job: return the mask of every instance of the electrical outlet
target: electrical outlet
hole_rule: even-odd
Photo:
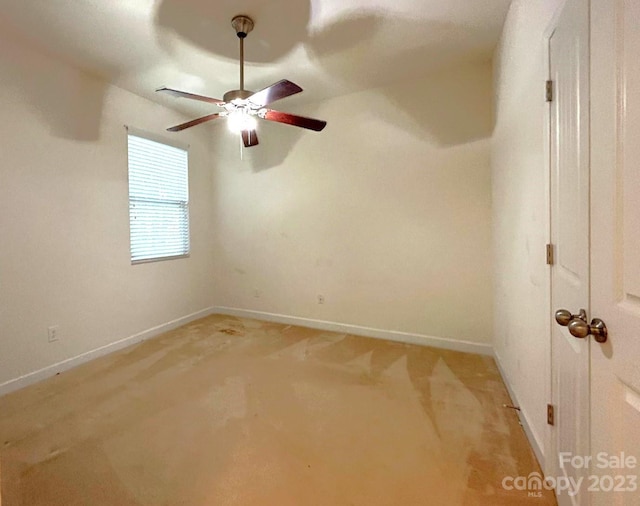
[[[317,298],[318,300],[318,304],[323,304],[325,303],[325,299],[323,295],[319,294]]]
[[[254,290],[254,298],[260,298],[261,295],[261,291],[257,288],[255,289]]]
[[[48,342],[54,342],[59,340],[59,327],[57,326],[51,326],[49,327],[48,328]]]

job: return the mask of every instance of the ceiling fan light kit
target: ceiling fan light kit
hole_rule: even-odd
[[[172,132],[177,132],[219,118],[226,118],[229,129],[233,132],[240,133],[245,147],[250,147],[258,144],[258,138],[256,132],[258,122],[257,118],[269,121],[287,124],[315,131],[322,131],[326,125],[324,121],[269,109],[265,107],[276,101],[303,91],[301,87],[288,80],[282,80],[256,93],[244,89],[244,40],[254,28],[254,21],[247,16],[239,15],[233,18],[231,24],[235,31],[240,43],[240,88],[236,90],[231,90],[225,93],[222,100],[164,87],[155,90],[178,97],[201,101],[213,104],[223,110],[167,129]]]
[[[245,130],[255,130],[257,126],[257,121],[254,116],[248,114],[244,111],[240,110],[236,110],[229,113],[227,117],[227,123],[230,131],[234,133],[239,133]]]

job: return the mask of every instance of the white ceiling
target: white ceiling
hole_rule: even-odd
[[[228,90],[239,88],[238,40],[229,22],[237,14],[250,15],[257,25],[245,42],[246,88],[257,90],[285,77],[306,90],[290,100],[313,101],[420,76],[442,67],[468,62],[489,60],[500,34],[510,0],[1,0],[0,5],[0,30],[104,78],[123,88],[166,105],[192,112],[203,105],[158,94],[153,91],[163,85],[219,98]]]

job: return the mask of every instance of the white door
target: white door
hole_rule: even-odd
[[[640,441],[640,0],[593,0],[591,24],[592,48],[592,164],[591,195],[592,205],[591,250],[592,282],[591,317],[601,318],[608,328],[608,341],[603,344],[592,343],[591,381],[592,386],[591,443],[593,460],[590,483],[592,506],[639,505]]]
[[[589,0],[568,0],[549,39],[550,78],[553,82],[553,99],[550,105],[550,150],[551,240],[554,246],[555,262],[551,269],[551,303],[554,310],[563,309],[574,315],[589,309]],[[573,337],[566,326],[557,325],[554,320],[552,327],[552,396],[555,409],[555,424],[551,430],[552,447],[547,467],[547,476],[560,477],[563,484],[577,484],[586,479],[587,470],[560,460],[557,456],[589,456],[589,365],[590,339]],[[587,505],[583,494],[569,495],[580,491],[572,485],[568,491],[566,486],[556,488],[559,505]],[[570,316],[563,323],[569,323]]]

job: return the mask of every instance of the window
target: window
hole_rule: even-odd
[[[151,140],[129,132],[128,139],[129,203],[131,259],[133,264],[152,260],[181,257],[189,255],[188,154],[186,150]]]

